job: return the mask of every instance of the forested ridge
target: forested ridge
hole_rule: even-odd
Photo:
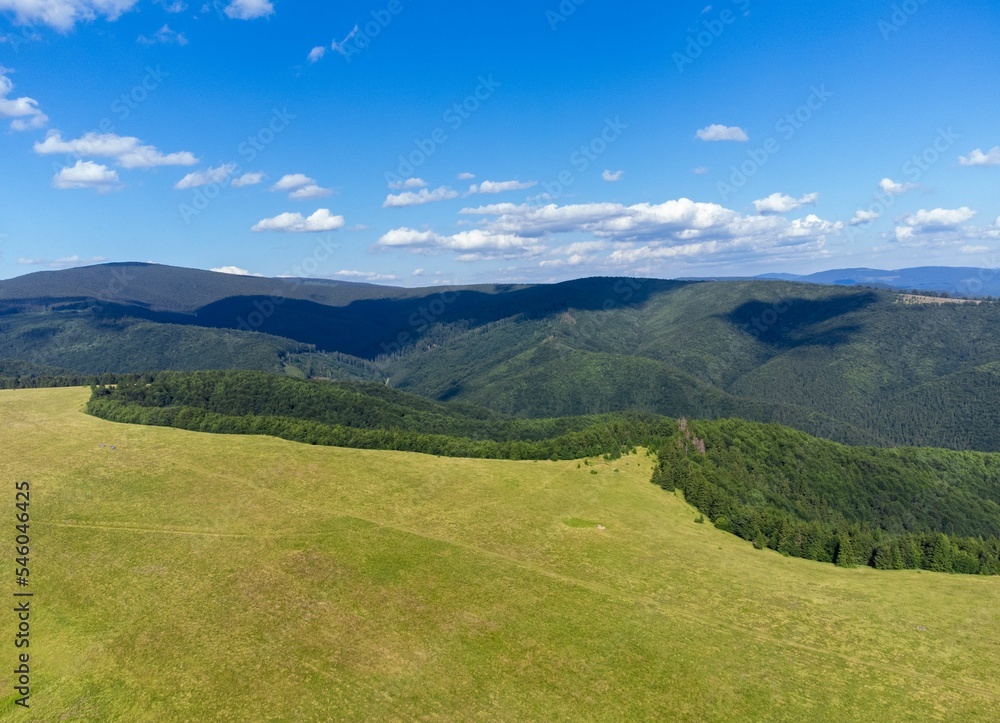
[[[305,381],[258,372],[201,372],[188,374],[165,372],[112,387],[96,386],[86,411],[112,421],[175,427],[202,432],[241,434],[266,434],[304,443],[417,452],[448,456],[509,459],[574,459],[586,456],[606,455],[616,457],[650,440],[665,439],[673,433],[674,423],[661,417],[633,413],[550,419],[520,419],[462,405],[452,405],[428,400],[372,383]]]
[[[847,444],[930,446],[1000,452],[1000,303],[950,304],[917,303],[892,290],[769,281],[691,282],[625,278],[589,278],[555,284],[404,289],[332,282],[227,278],[220,274],[146,265],[111,265],[59,272],[45,272],[0,283],[0,357],[91,375],[213,369],[252,369],[309,378],[377,380],[430,399],[463,402],[514,416],[544,418],[626,412],[704,419],[735,417],[784,425]],[[131,284],[122,284],[116,275],[134,277]]]
[[[678,421],[651,414],[619,414],[540,419],[515,418],[469,405],[435,402],[375,384],[304,381],[258,372],[205,372],[189,374],[168,372],[122,381],[115,387],[95,386],[86,411],[110,421],[168,426],[212,433],[267,434],[305,443],[421,452],[438,455],[514,459],[572,459],[601,455],[613,458],[641,446],[659,456],[653,482],[668,490],[679,489],[706,520],[755,544],[787,555],[848,566],[868,565],[881,569],[913,568],[977,574],[1000,574],[1000,455],[926,448],[853,447],[816,438],[784,426],[735,420]]]

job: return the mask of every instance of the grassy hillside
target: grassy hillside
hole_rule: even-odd
[[[846,569],[764,553],[707,525],[695,525],[693,509],[649,483],[652,461],[642,456],[577,468],[576,463],[476,461],[312,447],[269,438],[220,436],[107,423],[80,413],[87,390],[0,391],[0,444],[19,451],[0,460],[5,479],[31,479],[37,625],[32,642],[34,718],[116,721],[397,719],[734,720],[993,720],[1000,690],[993,672],[1000,663],[1000,578]],[[7,692],[1,713],[15,715]]]
[[[1000,574],[1000,455],[925,448],[883,448],[847,446],[813,437],[789,428],[731,419],[692,422],[636,413],[542,419],[513,418],[468,405],[434,402],[377,384],[317,382],[285,378],[261,372],[166,373],[95,388],[85,411],[108,421],[165,426],[201,432],[270,435],[293,441],[340,447],[420,452],[454,457],[564,460],[603,454],[609,461],[642,445],[659,455],[659,465],[653,481],[670,491],[678,489],[719,528],[788,555],[849,566],[860,564],[885,569],[921,569],[972,574]]]

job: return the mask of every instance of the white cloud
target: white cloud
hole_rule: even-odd
[[[960,225],[969,221],[976,215],[975,211],[968,207],[963,207],[958,209],[948,209],[940,208],[929,210],[922,209],[915,213],[902,218],[901,222],[904,226],[922,233],[949,230],[953,230]]]
[[[290,191],[309,184],[315,183],[315,179],[300,173],[294,174],[286,174],[277,182],[271,187],[271,191]]]
[[[542,206],[505,204],[463,209],[461,214],[486,216],[480,223],[483,231],[493,235],[505,235],[521,239],[527,245],[557,234],[589,234],[597,239],[615,244],[607,260],[610,264],[629,264],[668,258],[690,258],[704,261],[711,257],[728,258],[748,258],[768,254],[775,258],[825,255],[824,245],[828,236],[840,233],[845,224],[826,221],[814,215],[792,221],[776,215],[745,215],[717,204],[699,203],[684,198],[655,205],[646,203],[627,206],[621,204],[601,203],[560,206],[553,204]],[[586,247],[572,249],[568,256],[588,254],[592,251]],[[382,239],[382,245],[390,245],[392,241],[405,241],[407,237]],[[418,237],[411,240],[411,246],[422,240]]]
[[[187,3],[182,0],[154,0],[155,4],[160,4],[167,13],[176,14],[185,11],[188,7]]]
[[[516,180],[498,182],[490,181],[484,181],[480,184],[470,186],[468,193],[471,194],[498,194],[498,193],[529,189],[537,185],[536,181],[527,182],[520,182]]]
[[[814,193],[808,194],[798,199],[785,194],[775,193],[765,198],[754,201],[753,203],[757,212],[761,214],[786,214],[796,210],[806,205],[815,205],[819,198],[819,193]]]
[[[874,221],[880,218],[881,215],[879,211],[863,210],[858,210],[849,223],[849,225],[854,226],[863,225]]]
[[[421,178],[414,177],[399,181],[392,182],[388,184],[388,189],[392,190],[416,189],[428,187],[428,183]]]
[[[44,24],[64,33],[72,29],[77,22],[90,22],[101,16],[113,21],[136,5],[139,0],[0,0],[0,11],[13,11],[17,23],[27,25]]]
[[[603,180],[607,182],[617,182],[622,180],[624,171],[620,170],[615,172],[609,170],[605,170],[602,174]]]
[[[341,270],[331,275],[334,277],[338,277],[356,279],[362,279],[366,281],[386,281],[395,280],[399,277],[395,275],[353,270]]]
[[[431,191],[425,188],[417,192],[406,192],[398,194],[389,194],[383,204],[383,208],[398,207],[405,207],[419,205],[456,198],[460,195],[452,189],[443,186]]]
[[[991,250],[988,246],[982,245],[966,245],[960,248],[960,253],[967,255],[976,254],[987,253]]]
[[[917,188],[917,184],[913,183],[898,183],[889,178],[885,178],[880,182],[879,187],[883,192],[892,196],[898,196],[903,194],[910,190]]]
[[[355,25],[348,35],[340,42],[333,41],[331,44],[331,49],[336,52],[337,52],[346,57],[349,55],[348,50],[344,47],[359,33],[359,26]]]
[[[52,269],[57,269],[96,264],[108,262],[108,258],[99,256],[100,257],[82,258],[77,255],[52,260],[48,259],[34,259],[22,257],[18,259],[18,264],[24,265],[41,266],[45,266]]]
[[[719,124],[712,124],[698,131],[696,135],[700,139],[707,142],[731,141],[742,142],[748,142],[749,138],[746,132],[741,127],[731,127]]]
[[[12,118],[10,126],[11,130],[20,131],[40,128],[47,124],[49,118],[40,110],[38,101],[29,97],[7,98],[15,86],[5,73],[13,72],[0,65],[0,118]]]
[[[1000,146],[997,146],[984,153],[980,148],[975,149],[967,156],[963,156],[958,159],[961,166],[969,167],[982,166],[996,166],[1000,165]]]
[[[326,51],[326,46],[317,46],[312,49],[308,55],[308,59],[311,63],[315,63],[322,59],[325,55]]]
[[[265,174],[261,172],[248,172],[233,180],[231,185],[235,187],[242,187],[260,184],[264,180]]]
[[[962,225],[970,221],[977,213],[967,206],[956,209],[935,208],[930,210],[922,209],[915,213],[904,216],[899,220],[895,232],[895,240],[902,243],[920,246],[944,246],[968,242],[972,240],[981,240],[985,236],[992,236],[995,229],[979,229]]]
[[[262,275],[258,273],[253,273],[245,269],[235,266],[224,266],[210,269],[212,272],[233,275],[244,276],[261,277]]]
[[[88,133],[78,139],[64,141],[59,131],[51,130],[45,140],[34,144],[35,152],[41,154],[69,154],[84,157],[101,157],[114,158],[119,165],[127,169],[144,168],[159,166],[188,166],[198,164],[198,159],[188,151],[164,154],[152,146],[142,145],[139,139],[134,137],[124,137],[111,133],[106,134]]]
[[[117,162],[125,169],[148,168],[163,166],[190,166],[199,163],[198,159],[191,153],[186,151],[167,154],[162,153],[152,146],[141,146],[118,157]]]
[[[209,168],[203,171],[199,171],[188,174],[175,184],[174,188],[178,190],[184,190],[214,184],[222,184],[236,169],[236,164],[230,163],[214,168]]]
[[[233,19],[248,20],[266,17],[274,13],[274,9],[272,3],[268,0],[233,0],[233,2],[225,8],[224,12],[228,17]]]
[[[280,180],[271,187],[271,191],[289,191],[289,198],[293,200],[305,200],[314,199],[331,195],[333,190],[319,186],[314,179],[303,174],[285,174]]]
[[[419,231],[405,227],[391,230],[380,238],[376,245],[385,248],[405,248],[418,252],[428,252],[444,250],[458,251],[457,261],[474,261],[501,258],[513,258],[538,254],[544,250],[544,246],[535,239],[524,238],[510,234],[502,234],[480,229],[470,230],[447,236],[428,231]]]
[[[311,183],[294,191],[289,194],[289,198],[293,200],[309,200],[329,196],[333,194],[333,189],[324,188],[314,183]]]
[[[430,231],[419,231],[404,227],[391,230],[382,236],[376,244],[383,247],[411,247],[430,246],[434,244],[436,239],[439,238],[436,234]]]
[[[709,167],[700,166],[693,169],[693,173],[696,175],[707,175],[710,171]]]
[[[117,172],[103,165],[88,161],[77,161],[74,166],[62,168],[53,178],[53,186],[58,189],[93,189],[101,192],[105,192],[121,188]]]
[[[165,23],[156,33],[149,37],[142,35],[138,35],[137,42],[147,45],[164,44],[176,44],[183,46],[188,44],[188,40],[183,32],[179,33],[175,32]]]
[[[255,232],[270,231],[305,233],[331,231],[344,227],[344,217],[339,215],[334,216],[328,209],[320,209],[307,218],[300,213],[284,213],[269,219],[263,219],[250,229]]]
[[[471,180],[475,178],[475,174],[468,172],[462,172],[457,175],[458,180]]]

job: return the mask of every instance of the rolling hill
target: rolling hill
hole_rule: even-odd
[[[80,413],[87,389],[0,391],[0,445],[18,452],[0,458],[0,475],[31,482],[36,626],[32,629],[33,717],[40,720],[248,720],[266,712],[278,719],[443,719],[978,721],[995,719],[1000,621],[996,603],[1000,578],[839,568],[762,551],[704,523],[683,500],[649,483],[653,462],[642,454],[610,462],[519,462],[438,458],[421,454],[324,448],[263,437],[226,436],[110,423]],[[13,695],[5,692],[0,715],[14,716]],[[10,580],[13,562],[0,563]]]

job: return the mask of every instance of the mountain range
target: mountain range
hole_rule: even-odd
[[[246,277],[147,264],[110,264],[34,274],[0,282],[0,370],[57,369],[88,373],[228,369],[277,371],[291,376],[375,381],[437,401],[460,401],[514,416],[542,417],[634,411],[700,418],[733,417],[784,424],[836,441],[876,445],[914,444],[989,451],[1000,450],[1000,342],[996,337],[1000,308],[995,302],[941,304],[939,299],[910,297],[888,289],[772,279],[693,281],[591,277],[557,284],[463,286],[409,289],[346,282]]]

